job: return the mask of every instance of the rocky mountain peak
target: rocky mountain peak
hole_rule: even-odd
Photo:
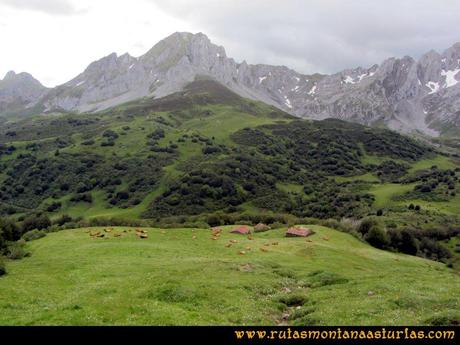
[[[238,63],[227,56],[224,48],[215,44],[203,33],[176,32],[157,43],[145,54],[137,58],[126,53],[120,56],[114,53],[92,63],[79,75],[70,81],[48,92],[39,100],[45,112],[57,110],[91,112],[102,110],[126,102],[145,97],[160,98],[182,90],[193,81],[204,77],[218,82],[241,96],[258,100],[278,107],[296,116],[317,119],[333,117],[369,125],[384,124],[393,129],[404,131],[418,131],[435,136],[447,126],[460,126],[460,43],[456,43],[441,54],[433,50],[429,51],[418,60],[408,56],[398,58],[394,57],[369,67],[350,68],[331,75],[312,74],[304,75],[284,66],[252,65],[245,62]],[[11,71],[4,79],[18,80],[18,75]],[[0,90],[0,97],[8,93]]]
[[[30,83],[34,84],[38,86],[42,86],[40,82],[34,78],[31,74],[25,72],[17,73],[14,71],[8,71],[3,80],[3,82],[7,82],[12,83],[12,82],[17,83]]]
[[[28,73],[23,72],[18,74],[13,71],[9,71],[5,76],[3,80],[0,80],[0,113],[12,113],[30,108],[36,105],[40,99],[42,97],[47,93],[48,89],[41,84],[41,83]]]
[[[16,75],[15,71],[11,70],[12,71],[7,72],[3,80],[11,80],[15,78],[16,76]]]

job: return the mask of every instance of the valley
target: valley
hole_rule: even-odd
[[[300,120],[276,108],[241,97],[212,80],[196,80],[183,91],[157,100],[143,99],[94,114],[55,113],[5,122],[0,131],[0,210],[5,274],[0,280],[0,324],[119,325],[150,324],[162,325],[245,324],[454,324],[459,321],[457,291],[459,287],[459,159],[455,154],[394,132],[331,119],[320,121]],[[252,241],[228,233],[234,224],[254,225],[260,222],[268,224],[274,230],[254,234]],[[306,224],[317,231],[311,240],[283,238],[285,229],[294,224]],[[88,233],[113,225],[121,237],[89,238]],[[211,241],[209,228],[216,225],[224,228],[221,239]],[[144,241],[134,237],[133,227],[146,229],[149,238]],[[266,250],[259,249],[271,240],[280,244]],[[223,246],[230,238],[239,241],[230,248]]]

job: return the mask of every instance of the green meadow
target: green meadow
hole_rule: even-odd
[[[456,275],[442,264],[415,257],[375,249],[351,236],[328,228],[311,225],[316,233],[308,238],[284,238],[285,228],[254,234],[253,239],[230,233],[231,227],[225,227],[217,240],[213,240],[209,229],[146,229],[149,239],[139,239],[132,228],[116,228],[110,233],[105,233],[102,228],[68,230],[49,234],[44,238],[28,243],[27,249],[32,255],[24,260],[7,262],[9,274],[0,279],[0,325],[9,325],[273,325],[280,324],[325,325],[329,324],[362,325],[382,324],[389,325],[421,325],[458,317],[460,281]],[[93,239],[88,232],[103,232],[106,237]],[[233,241],[231,248],[225,246]]]

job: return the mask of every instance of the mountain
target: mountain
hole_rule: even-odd
[[[370,125],[382,123],[393,129],[404,131],[418,130],[433,136],[451,126],[459,128],[460,124],[460,88],[458,84],[460,77],[460,43],[457,43],[440,55],[432,50],[421,57],[419,61],[407,56],[400,59],[392,58],[385,61],[380,65],[375,65],[368,69],[359,68],[352,70],[347,70],[323,78],[315,84],[314,97],[310,99],[303,94],[292,94],[292,100],[293,112],[300,116],[319,118],[334,117]]]
[[[457,83],[460,79],[460,43],[455,44],[442,54],[430,51],[417,61],[410,57],[391,58],[369,68],[348,69],[332,75],[305,75],[283,66],[251,65],[244,62],[238,63],[227,56],[224,48],[213,44],[205,34],[174,33],[157,44],[144,55],[137,58],[126,54],[119,56],[112,54],[90,64],[85,71],[70,81],[49,91],[43,98],[41,94],[35,94],[34,102],[38,102],[45,112],[57,110],[84,112],[95,112],[144,97],[160,98],[181,90],[190,82],[203,77],[212,78],[241,96],[265,102],[299,117],[317,119],[332,117],[368,125],[384,125],[396,130],[406,132],[417,131],[434,136],[460,127],[460,87]]]
[[[6,75],[3,80],[0,80],[0,113],[6,114],[10,113],[23,112],[34,107],[38,102],[49,90],[45,87],[28,73],[21,73],[17,74],[13,71],[9,71]]]

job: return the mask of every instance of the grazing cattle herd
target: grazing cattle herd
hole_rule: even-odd
[[[134,234],[138,239],[149,239],[149,234],[147,230],[138,228],[134,229],[122,230],[111,228],[105,228],[101,230],[86,230],[91,239],[103,239],[118,238]],[[245,226],[237,226],[230,231],[231,234],[245,235],[248,240],[254,240],[253,234],[257,232],[269,231],[271,228],[264,224],[260,223],[253,227]],[[316,233],[309,228],[297,227],[289,227],[285,233],[285,237],[307,237]],[[220,239],[223,229],[219,227],[213,227],[211,230],[211,240],[216,241]],[[265,242],[259,249],[263,252],[268,252],[270,247],[271,246],[279,246],[279,241]],[[230,248],[235,244],[239,243],[238,239],[231,239],[223,246],[226,248]],[[252,250],[252,247],[248,246],[241,250],[236,251],[240,255],[245,255]],[[328,241],[329,237],[323,235],[322,239]],[[193,234],[192,240],[197,240],[197,235]],[[161,234],[166,234],[166,230],[161,230]],[[195,229],[190,231],[195,234]],[[307,242],[312,242],[311,240],[307,240]]]

